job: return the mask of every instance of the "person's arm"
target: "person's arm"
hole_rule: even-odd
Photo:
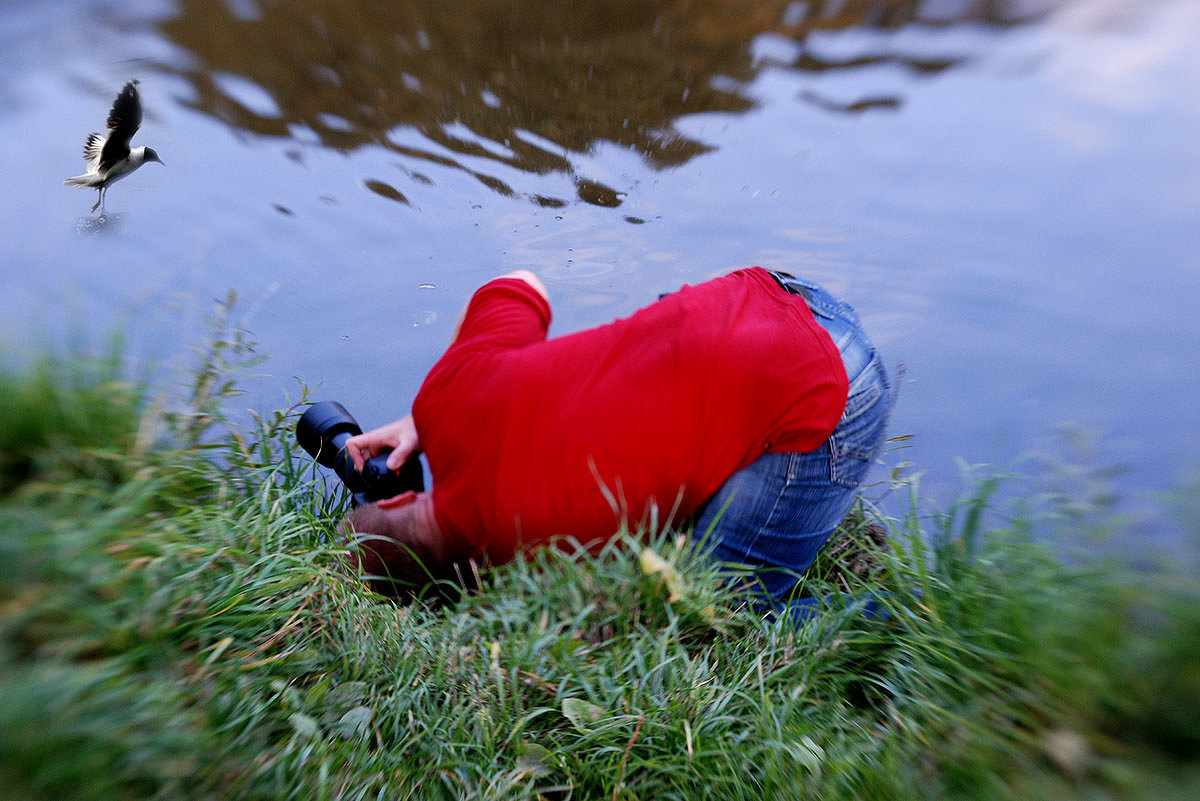
[[[523,281],[530,285],[548,304],[549,298],[546,288],[537,275],[528,270],[521,269],[499,276],[491,280],[507,279],[515,279]],[[457,341],[461,332],[463,324],[470,306],[469,302],[463,309],[459,316],[454,328],[451,339],[451,344]]]
[[[395,469],[402,465],[412,454],[420,452],[420,443],[413,417],[410,413],[401,419],[348,439],[346,443],[346,448],[357,469],[361,471],[365,461],[391,448],[386,464],[389,469]],[[545,303],[547,319],[549,299],[546,288],[535,274],[527,270],[516,270],[494,279],[516,279],[529,285]],[[472,307],[468,303],[455,327],[452,343],[458,340],[468,312]],[[542,334],[545,328],[539,328]]]
[[[411,413],[401,419],[348,439],[346,443],[346,450],[354,462],[356,469],[361,472],[365,461],[391,448],[387,460],[387,468],[394,470],[401,466],[411,455],[420,451],[419,437]]]

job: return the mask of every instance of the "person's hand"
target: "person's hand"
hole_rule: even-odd
[[[391,448],[386,464],[388,469],[393,470],[398,468],[414,453],[419,450],[419,441],[412,414],[398,420],[367,432],[350,438],[346,442],[346,450],[353,461],[357,470],[362,471],[363,466],[367,460]]]

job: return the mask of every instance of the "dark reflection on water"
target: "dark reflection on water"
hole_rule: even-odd
[[[452,154],[490,160],[530,173],[564,172],[573,178],[580,201],[615,208],[623,199],[619,190],[576,173],[570,153],[587,153],[598,141],[612,142],[637,152],[654,170],[678,166],[711,148],[673,129],[681,115],[709,112],[746,112],[756,104],[743,90],[766,64],[815,73],[894,64],[920,75],[937,74],[964,62],[964,58],[929,58],[877,49],[839,58],[826,57],[802,46],[812,33],[853,29],[897,30],[909,25],[934,28],[973,23],[999,28],[1021,24],[1038,15],[1031,3],[967,0],[935,2],[863,0],[698,2],[694,0],[574,0],[570,2],[497,3],[492,1],[379,3],[368,0],[291,0],[284,2],[181,0],[176,14],[158,24],[161,33],[194,57],[187,63],[159,63],[159,68],[187,79],[196,95],[188,105],[242,130],[263,136],[290,137],[308,129],[327,147],[346,150],[377,144],[412,160],[464,170],[501,195],[517,194],[510,184],[435,149],[397,140],[397,126],[408,126]],[[896,95],[868,96],[840,102],[808,91],[802,98],[828,111],[847,113],[899,108],[904,99]],[[775,33],[801,45],[800,55],[785,65],[755,55],[752,41],[763,33]],[[383,197],[408,204],[401,191],[377,180],[367,187]],[[534,194],[529,198],[544,207],[564,206],[568,199]],[[427,183],[432,180],[414,168],[409,177]]]

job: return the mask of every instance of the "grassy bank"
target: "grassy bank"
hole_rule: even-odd
[[[122,379],[117,360],[45,361],[0,378],[0,727],[0,787],[13,799],[796,798],[1177,798],[1199,796],[1200,706],[1200,617],[1193,576],[1148,575],[1099,560],[1056,559],[1020,518],[985,525],[986,483],[945,515],[888,520],[892,547],[875,553],[882,567],[858,592],[877,594],[887,614],[867,618],[857,604],[838,602],[804,626],[763,620],[719,588],[711,567],[690,561],[670,534],[648,544],[668,567],[647,558],[641,540],[621,538],[597,559],[555,550],[484,575],[483,590],[452,609],[400,608],[372,597],[341,565],[323,490],[289,459],[291,418],[277,413],[242,432],[218,424],[223,381],[219,348],[205,360],[186,402],[167,415],[148,402],[149,392]]]

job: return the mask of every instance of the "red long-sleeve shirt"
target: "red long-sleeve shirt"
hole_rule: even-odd
[[[833,431],[846,404],[847,380],[839,353],[800,297],[788,294],[762,268],[750,268],[676,292],[624,319],[547,341],[550,306],[526,281],[499,278],[481,287],[471,299],[458,338],[429,373],[413,405],[414,420],[432,473],[434,511],[443,532],[499,563],[521,548],[564,534],[586,542],[610,537],[623,522],[633,528],[648,523],[656,505],[659,522],[689,515],[733,473],[767,451],[808,451],[821,445]]]

